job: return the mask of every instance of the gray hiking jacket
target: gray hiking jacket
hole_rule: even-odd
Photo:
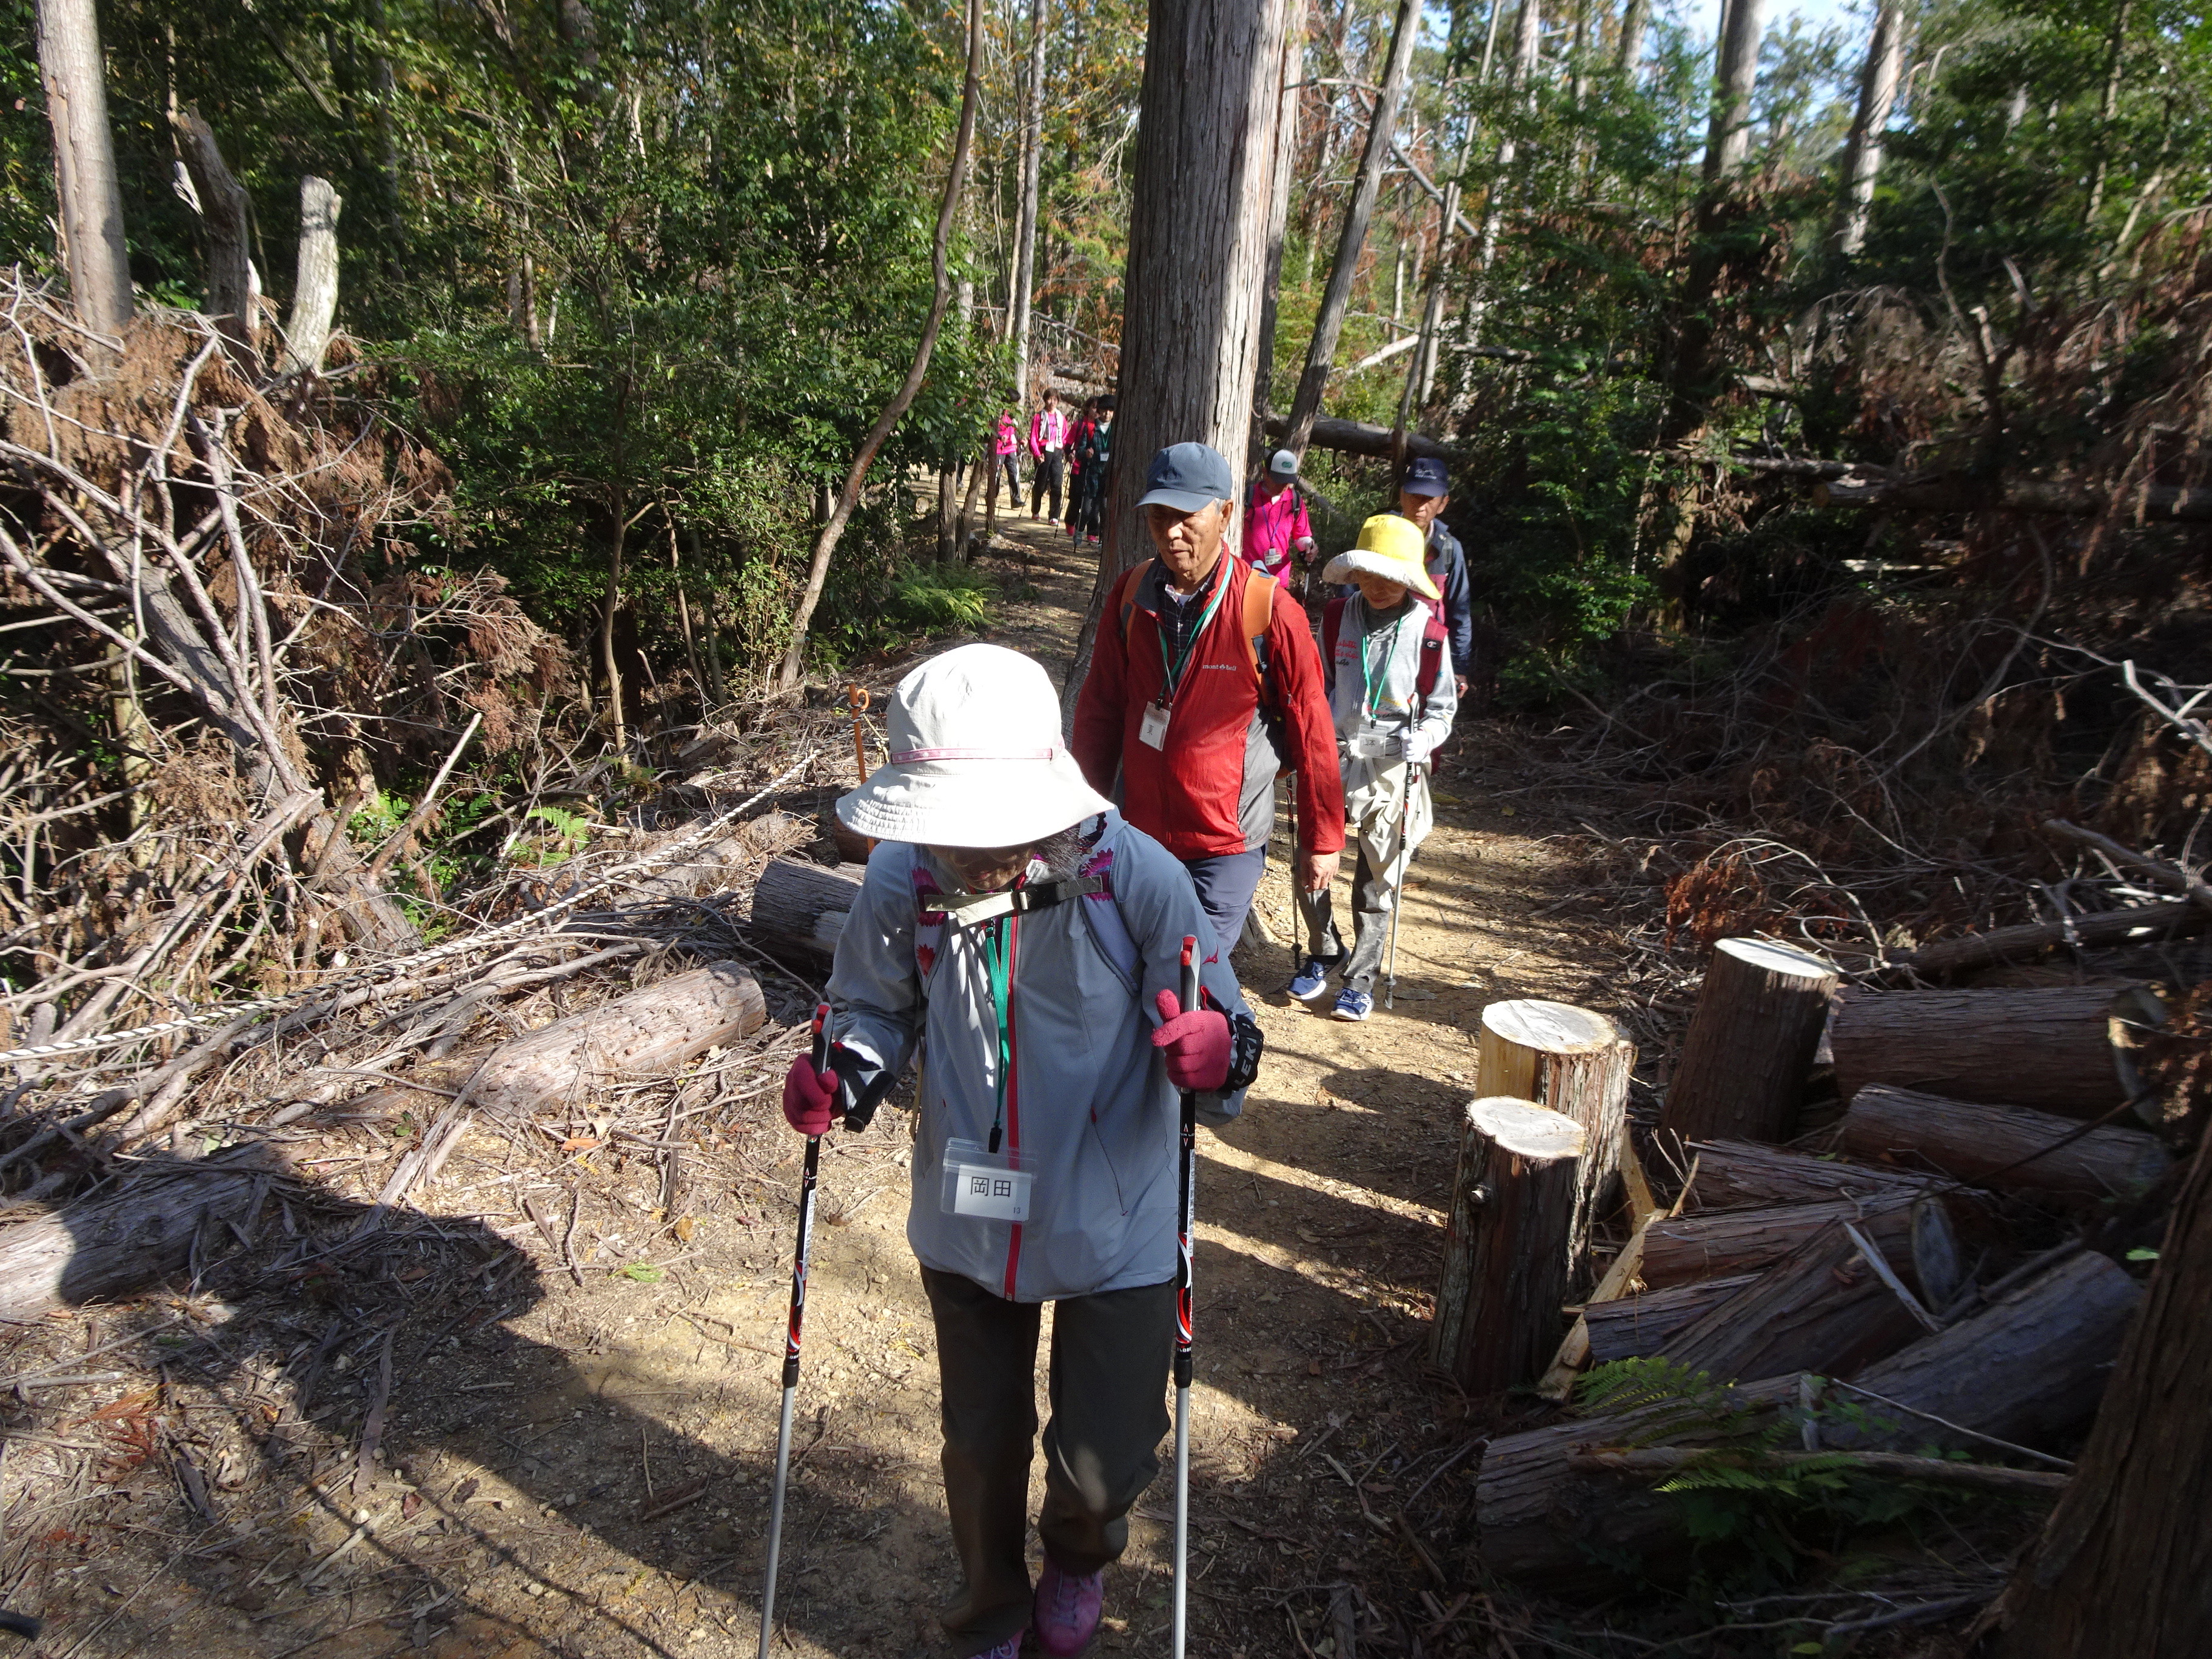
[[[1181,939],[1194,934],[1205,951],[1216,937],[1182,866],[1153,839],[1110,813],[1081,873],[1107,877],[1111,890],[1030,911],[1012,920],[1009,1031],[1012,1050],[1002,1144],[1035,1178],[1026,1223],[949,1214],[943,1201],[946,1142],[956,1138],[987,1145],[996,1110],[997,1027],[982,944],[988,925],[963,928],[927,902],[959,884],[920,846],[884,842],[871,854],[862,890],[839,939],[830,982],[831,1039],[863,1063],[895,1075],[918,1050],[923,1054],[907,1237],[924,1266],[963,1275],[1011,1301],[1034,1302],[1163,1283],[1175,1277],[1179,1098],[1152,1042],[1158,991],[1178,988]],[[1217,1007],[1249,1015],[1226,963],[1204,960],[1200,981]],[[1229,1097],[1200,1096],[1200,1115],[1217,1125],[1242,1110],[1243,1091]]]

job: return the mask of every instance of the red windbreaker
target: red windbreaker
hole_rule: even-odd
[[[1246,852],[1247,837],[1239,822],[1249,732],[1261,696],[1242,631],[1245,589],[1255,573],[1224,546],[1215,579],[1231,584],[1192,651],[1176,696],[1164,749],[1153,749],[1138,735],[1146,707],[1160,696],[1165,678],[1158,626],[1144,567],[1116,586],[1098,629],[1092,661],[1075,710],[1071,748],[1092,787],[1110,794],[1120,774],[1124,816],[1183,860]],[[1265,635],[1270,687],[1279,705],[1288,763],[1298,772],[1299,843],[1307,849],[1328,854],[1345,845],[1345,812],[1334,731],[1317,652],[1301,606],[1277,594]],[[1135,604],[1125,628],[1121,603],[1133,592]]]

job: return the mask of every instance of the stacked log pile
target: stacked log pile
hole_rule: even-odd
[[[1969,1455],[1980,1474],[1954,1478],[2020,1494],[2063,1487],[2061,1449],[2093,1414],[2141,1289],[2103,1219],[2155,1198],[2173,1165],[2130,1065],[2131,1032],[2159,1019],[2155,998],[2110,986],[1959,990],[1842,990],[1826,963],[1764,941],[1730,941],[1716,951],[1658,1127],[1657,1147],[1688,1176],[1671,1202],[1640,1217],[1612,1268],[1581,1306],[1538,1391],[1564,1403],[1591,1364],[1616,1367],[1592,1384],[1601,1392],[1630,1361],[1692,1393],[1724,1389],[1735,1422],[1789,1423],[1788,1442],[1869,1455],[1891,1474],[1934,1479],[1905,1455],[1934,1446]],[[1711,1456],[1715,1438],[1676,1412],[1572,1418],[1492,1439],[1480,1470],[1475,1548],[1485,1567],[1552,1589],[1591,1583],[1636,1559],[1650,1571],[1690,1548],[1685,1511],[1654,1484]],[[1832,1052],[1842,1119],[1799,1140],[1796,1119],[1820,1046]]]

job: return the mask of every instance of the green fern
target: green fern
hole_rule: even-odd
[[[1771,1415],[1757,1404],[1745,1401],[1733,1384],[1717,1382],[1707,1374],[1662,1358],[1642,1357],[1595,1365],[1578,1383],[1577,1409],[1586,1416],[1628,1415],[1635,1419],[1627,1443],[1654,1446],[1690,1433],[1728,1442],[1758,1437],[1772,1427],[1760,1420]]]

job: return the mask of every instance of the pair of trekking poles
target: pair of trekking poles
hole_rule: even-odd
[[[1393,901],[1386,963],[1385,1009],[1395,1006],[1395,969],[1399,919],[1404,902],[1403,884],[1410,862],[1409,831],[1414,787],[1421,775],[1421,764],[1408,762],[1397,842],[1396,866],[1392,884]],[[1290,948],[1293,974],[1304,965],[1304,941],[1295,926]],[[1292,774],[1293,873],[1296,866],[1297,775]],[[1293,923],[1301,921],[1294,904]]]
[[[1189,1395],[1193,1376],[1192,1236],[1195,1173],[1195,1094],[1185,1090],[1180,1096],[1176,1326],[1173,1373],[1176,1392],[1175,1527],[1173,1549],[1172,1652],[1180,1659],[1186,1651],[1189,1471]],[[798,1229],[782,1376],[782,1390],[762,1607],[759,1659],[769,1659],[794,1411],[822,1137],[813,1134],[806,1139],[799,1201]],[[1200,995],[1195,935],[1182,939],[1179,988],[1182,1011],[1196,1008]],[[817,1074],[826,1067],[828,1003],[817,1005],[811,1028],[811,1063]]]

